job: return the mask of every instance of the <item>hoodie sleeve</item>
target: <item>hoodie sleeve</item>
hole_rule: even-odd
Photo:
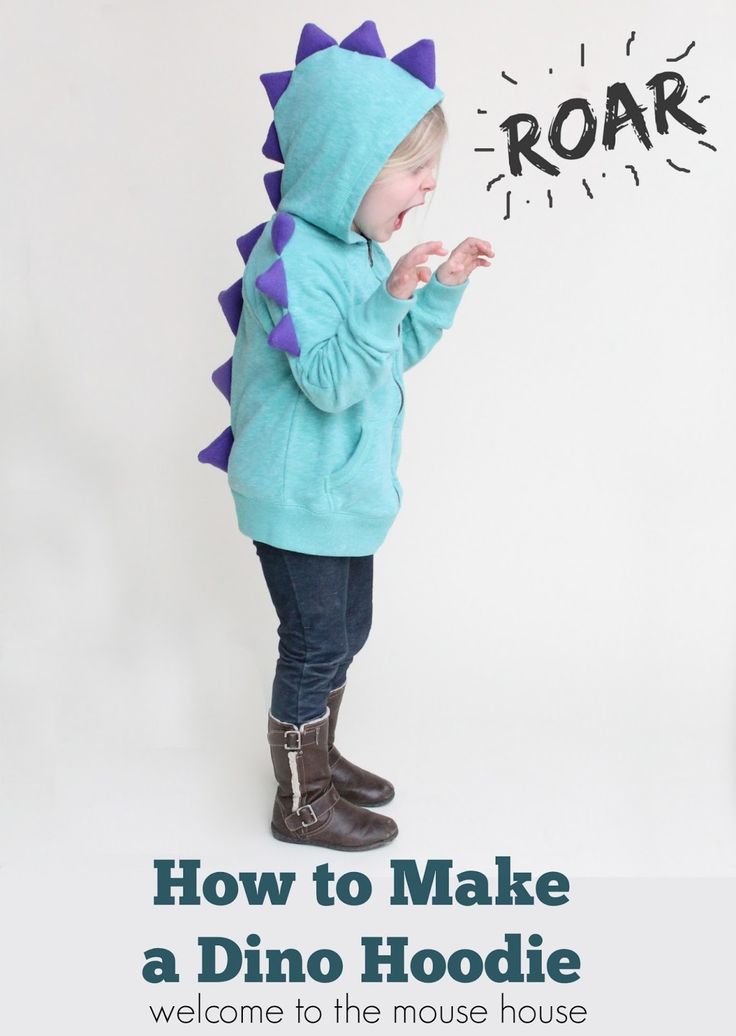
[[[403,347],[403,371],[407,370],[422,360],[439,340],[443,331],[449,329],[452,325],[457,308],[469,283],[469,279],[458,285],[445,285],[438,281],[434,272],[429,282],[415,293],[415,304],[402,321]]]
[[[400,300],[388,293],[384,279],[367,299],[358,304],[347,304],[345,286],[319,257],[302,253],[299,261],[284,254],[288,288],[288,310],[292,320],[299,350],[299,355],[287,354],[293,376],[300,388],[315,406],[327,412],[341,411],[366,398],[383,379],[389,376],[395,354],[399,348],[398,328],[416,300]]]

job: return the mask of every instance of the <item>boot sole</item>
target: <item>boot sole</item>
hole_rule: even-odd
[[[368,845],[354,846],[342,846],[316,840],[312,840],[306,841],[285,835],[280,832],[271,824],[271,832],[274,838],[280,841],[292,844],[312,846],[321,848],[334,849],[339,851],[356,852],[369,850],[389,844],[397,837],[398,831],[385,839]]]

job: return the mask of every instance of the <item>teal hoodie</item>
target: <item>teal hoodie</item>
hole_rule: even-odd
[[[226,469],[241,532],[274,546],[317,555],[354,556],[373,554],[381,544],[400,509],[402,490],[397,473],[405,405],[404,372],[424,358],[451,323],[468,281],[455,287],[441,284],[435,276],[408,300],[394,298],[386,288],[392,266],[379,244],[350,229],[359,204],[391,153],[443,94],[434,84],[434,47],[425,39],[387,59],[373,22],[365,22],[339,44],[311,22],[302,29],[294,70],[260,76],[275,112],[262,152],[285,166],[263,177],[276,214],[237,241],[246,263],[244,276],[221,295],[221,302],[236,337],[233,359],[214,372],[213,380],[231,401],[231,426],[200,454],[200,459]]]

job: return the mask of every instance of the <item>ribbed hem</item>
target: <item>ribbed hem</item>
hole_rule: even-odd
[[[297,507],[291,507],[250,497],[233,490],[237,518],[240,531],[251,538],[283,549],[323,556],[366,556],[374,553],[383,542],[397,515],[378,518],[339,513],[317,513]]]

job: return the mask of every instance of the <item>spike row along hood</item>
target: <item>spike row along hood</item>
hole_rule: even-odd
[[[213,373],[213,382],[231,403],[231,424],[198,457],[227,472],[241,531],[255,539],[305,553],[354,557],[375,552],[399,510],[402,494],[396,473],[404,404],[402,373],[424,357],[449,326],[467,284],[444,286],[435,277],[409,300],[396,299],[385,287],[392,266],[379,244],[350,229],[359,204],[394,149],[444,94],[435,86],[434,43],[426,38],[387,60],[374,23],[367,20],[339,44],[312,22],[302,28],[294,69],[260,76],[275,114],[262,150],[265,156],[283,163],[285,169],[266,173],[263,181],[276,214],[238,239],[237,246],[246,265],[244,275],[218,296],[235,339],[234,356]]]

